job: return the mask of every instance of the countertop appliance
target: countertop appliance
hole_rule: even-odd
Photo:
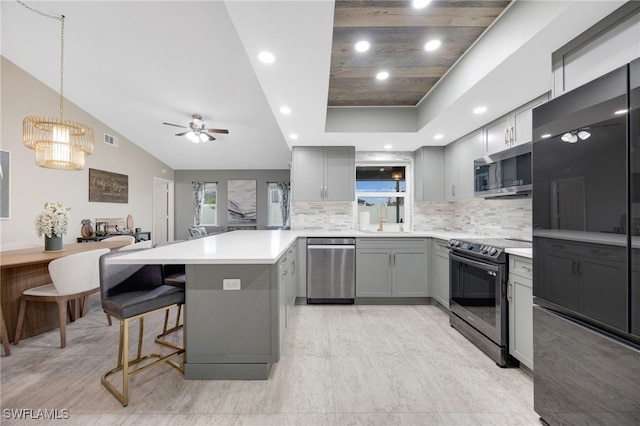
[[[525,143],[489,156],[482,157],[474,161],[474,196],[488,198],[511,196],[528,196],[532,189],[532,164],[531,143]]]
[[[508,317],[507,294],[508,262],[506,248],[531,248],[531,242],[511,239],[487,238],[485,239],[461,240],[453,239],[448,242],[450,270],[450,324],[493,359],[500,366],[517,365],[517,361],[508,354]]]
[[[546,423],[569,425],[597,424],[640,425],[640,250],[633,233],[640,214],[640,206],[637,202],[640,184],[640,58],[549,102],[533,110],[533,247],[534,409]],[[620,238],[613,238],[605,233],[616,228]]]
[[[307,238],[307,303],[332,303],[353,304],[355,297],[355,238]]]

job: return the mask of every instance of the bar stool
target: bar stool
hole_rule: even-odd
[[[159,342],[176,349],[169,354],[151,353],[143,355],[142,348],[144,325],[144,317],[184,303],[185,296],[183,288],[165,285],[162,265],[110,264],[108,259],[126,254],[117,252],[103,255],[100,260],[100,288],[102,307],[106,313],[120,320],[120,333],[117,366],[102,375],[101,382],[124,406],[128,406],[129,396],[129,380],[132,376],[160,363],[165,362],[183,373],[185,364],[179,364],[170,359],[177,355],[184,354],[184,346],[175,345],[167,342]],[[139,325],[137,353],[135,358],[129,360],[129,323],[135,319],[139,320]],[[122,371],[122,393],[106,379],[111,375]],[[139,363],[154,359],[153,361],[138,367]],[[129,369],[135,366],[134,370]]]
[[[186,280],[185,264],[163,264],[163,270],[166,284],[183,288],[185,288]],[[165,317],[163,326],[163,330],[157,337],[157,339],[162,339],[163,337],[176,331],[182,328],[184,326],[180,322],[181,313],[182,309],[182,305],[179,304],[178,307],[174,326],[169,329],[169,319],[170,311],[168,308],[165,312]],[[169,241],[156,244],[155,247],[170,245],[180,242],[180,240],[176,241]],[[163,341],[161,340],[157,343],[163,343]]]

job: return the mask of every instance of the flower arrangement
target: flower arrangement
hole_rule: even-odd
[[[44,210],[35,218],[34,223],[36,232],[39,238],[43,235],[49,238],[55,236],[60,237],[68,232],[69,214],[70,208],[65,208],[60,202],[54,203],[47,202],[44,206]]]

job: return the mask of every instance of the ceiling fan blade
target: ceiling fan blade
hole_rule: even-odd
[[[190,132],[191,131],[187,131],[180,133],[174,135],[177,136],[183,136]]]
[[[226,129],[206,129],[207,132],[217,133],[224,134],[229,134],[229,131]]]
[[[207,133],[203,133],[205,132],[201,133],[205,135],[209,138],[209,141],[213,141],[217,139],[211,135]]]
[[[188,127],[180,125],[164,122],[161,124],[168,125],[177,127],[186,128]]]

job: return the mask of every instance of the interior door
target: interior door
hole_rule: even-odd
[[[154,178],[154,197],[153,220],[153,228],[152,239],[156,245],[168,241],[174,240],[174,182],[159,178]]]

